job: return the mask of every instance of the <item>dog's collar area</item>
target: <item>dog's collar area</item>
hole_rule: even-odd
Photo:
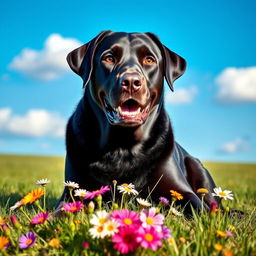
[[[115,108],[111,106],[111,105],[105,97],[103,99],[106,116],[111,124],[130,126],[140,125],[144,123],[147,118],[149,113],[152,100],[151,99],[145,107],[141,106],[137,101],[133,99],[129,99],[123,102]]]

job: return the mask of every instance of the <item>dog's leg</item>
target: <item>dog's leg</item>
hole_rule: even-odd
[[[187,179],[193,190],[196,194],[197,189],[201,188],[205,188],[209,190],[209,193],[205,195],[204,201],[209,205],[210,205],[210,203],[214,201],[219,203],[218,199],[212,196],[213,188],[217,187],[216,186],[212,178],[207,169],[203,167],[202,163],[197,159],[194,158],[190,156],[188,156],[184,159],[187,172]]]

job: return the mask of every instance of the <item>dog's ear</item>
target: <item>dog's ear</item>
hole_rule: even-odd
[[[152,33],[145,33],[150,36],[153,40],[159,47],[162,53],[162,54],[164,61],[164,74],[167,82],[171,90],[174,91],[173,84],[173,82],[181,76],[185,72],[186,66],[186,61],[180,56],[170,50],[160,42],[160,40],[157,36]]]
[[[67,55],[67,61],[71,69],[83,79],[83,87],[85,87],[89,81],[93,68],[93,59],[95,51],[97,46],[107,34],[108,34],[112,31],[103,31],[89,42],[74,50]]]

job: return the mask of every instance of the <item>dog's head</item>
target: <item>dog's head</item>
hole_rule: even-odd
[[[126,126],[138,126],[144,123],[150,114],[153,108],[157,106],[162,97],[164,76],[170,88],[173,91],[173,82],[184,73],[186,65],[185,60],[161,44],[160,40],[153,33],[131,33],[104,31],[89,42],[69,53],[67,57],[68,63],[73,71],[83,78],[84,87],[88,85],[93,101],[105,112],[107,118],[111,124]]]

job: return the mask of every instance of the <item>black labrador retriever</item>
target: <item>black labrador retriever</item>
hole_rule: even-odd
[[[87,43],[68,54],[67,60],[72,70],[82,78],[85,90],[82,98],[67,125],[66,140],[67,153],[66,158],[65,179],[79,183],[80,187],[90,190],[98,189],[102,185],[110,185],[114,179],[119,183],[133,183],[142,196],[147,196],[149,192],[157,184],[150,196],[156,201],[161,196],[170,197],[170,189],[175,190],[184,196],[183,204],[191,205],[196,209],[201,208],[201,202],[196,192],[198,188],[207,188],[211,193],[216,185],[207,170],[203,167],[200,161],[189,155],[174,139],[170,120],[164,107],[163,83],[165,78],[171,90],[173,91],[173,82],[185,72],[186,63],[184,59],[164,46],[153,33],[131,33],[104,31]],[[217,200],[209,193],[205,198],[204,208],[208,209],[211,202]],[[66,188],[59,202],[62,202],[68,195]]]

